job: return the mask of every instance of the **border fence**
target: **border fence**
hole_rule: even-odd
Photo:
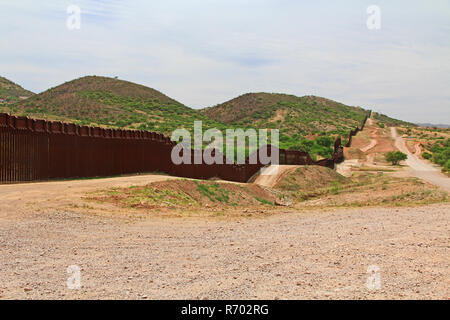
[[[245,164],[226,164],[225,156],[222,164],[188,164],[174,165],[171,160],[171,150],[177,144],[164,135],[153,132],[81,126],[59,122],[32,119],[25,117],[18,117],[0,113],[0,183],[95,177],[154,172],[161,172],[176,176],[201,179],[217,177],[228,181],[246,182],[264,166],[258,159],[257,164],[250,164],[247,157]],[[335,142],[332,158],[314,161],[307,152],[279,149],[279,164],[308,165],[318,165],[334,168],[335,163],[343,161],[343,148],[339,137]],[[351,131],[346,146],[351,146],[352,137],[364,128],[369,113],[361,127]],[[191,155],[194,160],[194,152],[204,152],[192,150]]]

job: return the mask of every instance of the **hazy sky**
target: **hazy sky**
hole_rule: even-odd
[[[450,0],[416,1],[366,1],[222,0],[130,0],[126,1],[108,0],[39,1],[23,0],[0,0],[0,74],[37,93],[70,80],[86,75],[116,76],[154,88],[187,105],[196,108],[218,104],[246,92],[279,92],[299,95],[318,95],[352,105],[358,105],[402,119],[417,122],[450,123]],[[67,7],[72,4],[81,7],[81,29],[69,30],[66,25],[68,16]],[[366,24],[369,15],[366,11],[370,5],[377,5],[381,10],[381,29],[369,30]]]

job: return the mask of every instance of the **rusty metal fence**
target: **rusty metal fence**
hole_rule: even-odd
[[[205,179],[216,177],[226,180],[241,182],[246,182],[264,165],[259,162],[255,164],[249,164],[248,157],[245,165],[227,164],[224,156],[223,164],[188,164],[174,165],[171,160],[171,150],[177,144],[161,134],[152,132],[114,129],[105,129],[97,127],[89,127],[50,121],[30,119],[26,117],[17,117],[6,114],[0,114],[0,183],[35,181],[117,175],[152,172],[161,172],[182,177]],[[279,149],[279,164],[318,165],[333,168],[335,163],[343,160],[343,150],[340,138],[335,141],[333,158],[314,161],[307,152]],[[364,128],[365,120],[361,128],[357,128],[350,133],[347,145],[350,146],[352,136]],[[192,160],[195,155],[192,151]]]

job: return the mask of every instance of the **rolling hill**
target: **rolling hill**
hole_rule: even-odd
[[[206,126],[214,126],[221,127],[221,124],[180,103],[156,90],[137,84],[112,78],[93,76],[87,76],[63,84],[36,95],[26,100],[15,103],[9,107],[12,113],[42,119],[72,122],[82,125],[98,125],[104,127],[136,129],[154,131],[166,134],[170,134],[174,129],[183,127],[189,129],[193,127],[194,120],[203,120]]]
[[[307,151],[313,155],[331,156],[333,139],[338,136],[347,136],[349,131],[360,125],[368,111],[362,108],[349,106],[327,99],[314,96],[299,97],[291,95],[272,93],[248,93],[219,105],[199,110],[190,108],[154,89],[134,83],[113,78],[94,76],[88,76],[70,81],[24,100],[20,100],[13,103],[0,105],[0,111],[41,119],[54,120],[101,127],[135,129],[153,131],[169,135],[177,128],[185,128],[192,132],[195,120],[203,120],[203,129],[214,128],[221,130],[228,128],[264,128],[280,130],[280,147]],[[399,121],[380,114],[384,121]]]
[[[200,112],[213,119],[221,119],[226,123],[244,127],[267,128],[278,129],[281,148],[307,151],[313,156],[330,157],[332,153],[332,146],[336,137],[340,136],[347,140],[349,131],[360,125],[368,113],[368,111],[358,107],[352,107],[327,99],[314,96],[299,97],[291,95],[272,93],[249,93],[214,107],[204,109]]]
[[[227,124],[231,124],[245,127],[268,128],[279,129],[281,134],[288,136],[298,135],[302,136],[320,134],[345,134],[350,130],[361,124],[368,111],[361,108],[348,106],[328,99],[312,96],[299,97],[291,95],[272,93],[248,93],[216,106],[201,110],[201,113],[212,119],[219,120]]]
[[[5,78],[0,76],[0,99],[4,100],[5,103],[12,103],[19,100],[27,98],[35,94],[33,92],[26,90],[19,85]]]

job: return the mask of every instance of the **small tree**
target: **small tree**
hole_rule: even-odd
[[[385,155],[386,160],[390,162],[394,165],[398,165],[400,161],[402,161],[407,159],[407,155],[406,154],[399,151],[395,152],[387,152]]]

